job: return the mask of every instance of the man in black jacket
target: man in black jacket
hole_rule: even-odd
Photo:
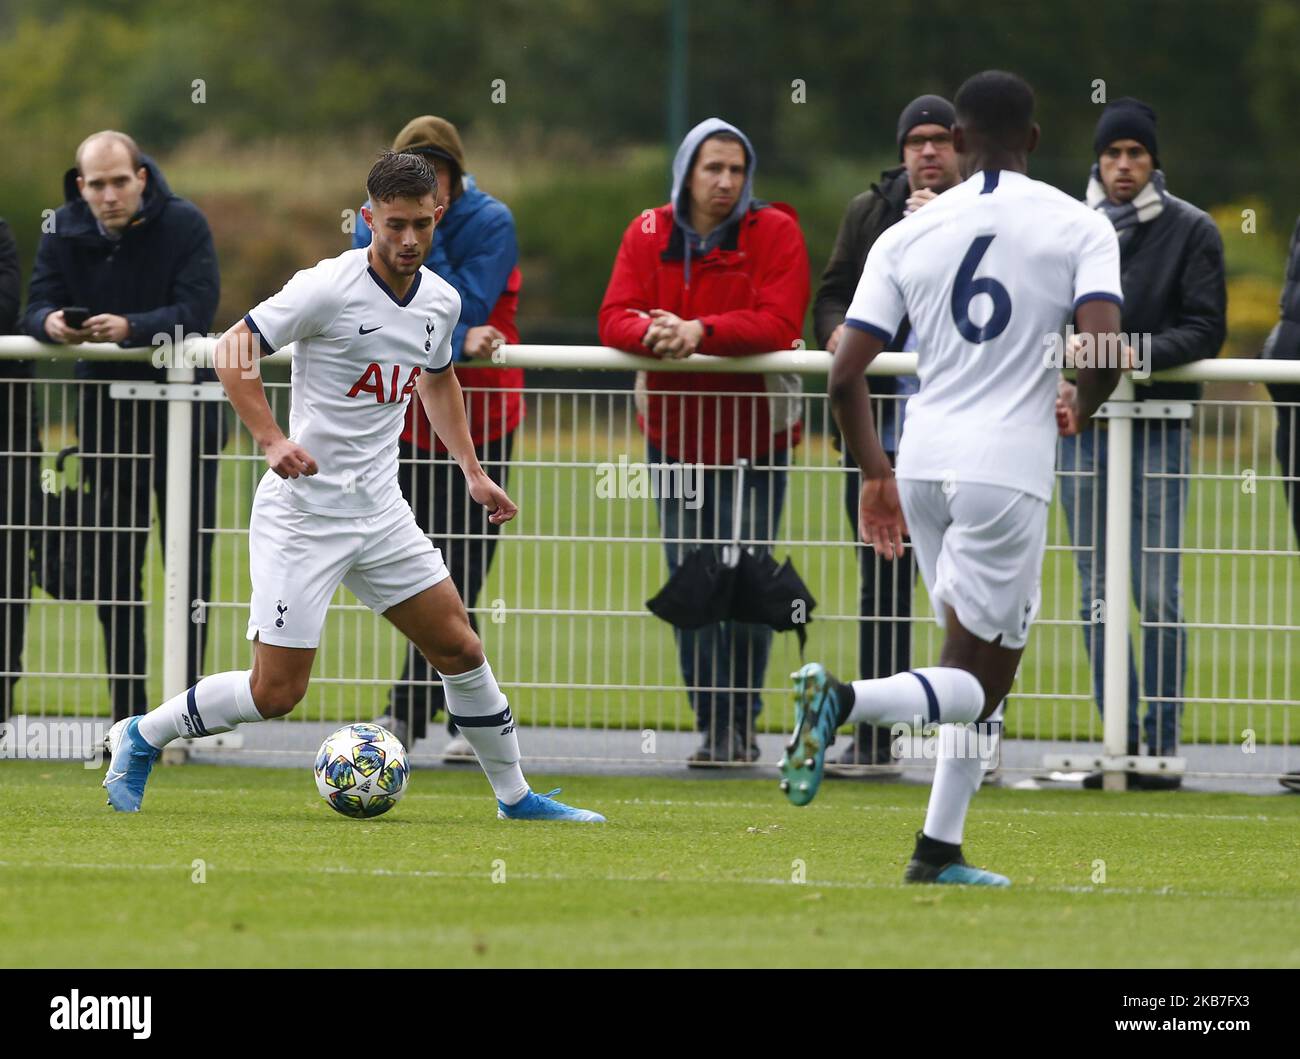
[[[219,300],[219,274],[208,223],[196,207],[172,193],[155,164],[123,133],[108,131],[92,135],[77,149],[76,166],[64,175],[65,204],[55,212],[53,229],[40,241],[22,329],[42,341],[59,343],[112,342],[124,347],[151,346],[156,334],[208,334]],[[97,597],[104,634],[114,719],[147,710],[142,568],[150,524],[150,490],[156,494],[160,518],[165,517],[166,403],[113,399],[108,388],[111,380],[165,381],[166,373],[149,362],[93,361],[77,363],[77,377],[83,380],[77,418],[83,480],[90,481],[96,527],[112,527],[99,544]],[[195,403],[191,463],[192,494],[189,599],[204,602],[209,595],[217,478],[215,456],[224,443],[224,407],[210,401]],[[190,623],[186,680],[194,683],[200,670],[207,623],[199,619]],[[74,327],[62,311],[73,306],[90,311],[82,326]]]
[[[1266,387],[1276,404],[1277,422],[1275,451],[1284,479],[1284,490],[1289,506],[1296,539],[1300,542],[1300,410],[1300,383],[1273,383]],[[1266,341],[1262,358],[1300,361],[1300,220],[1298,220],[1291,239],[1280,306],[1280,319]],[[1289,789],[1300,793],[1300,771],[1284,776],[1281,783]]]
[[[1087,204],[1105,213],[1115,226],[1120,243],[1124,333],[1139,337],[1126,352],[1136,377],[1217,355],[1226,335],[1226,293],[1223,243],[1209,215],[1167,191],[1159,160],[1155,112],[1137,99],[1114,100],[1101,114],[1093,143],[1096,156],[1087,191]],[[1170,755],[1176,752],[1187,658],[1180,578],[1180,550],[1188,490],[1191,432],[1188,420],[1153,419],[1133,423],[1131,582],[1143,625],[1143,695],[1150,703],[1143,726],[1151,755]],[[1103,684],[1104,538],[1107,435],[1104,421],[1096,429],[1062,440],[1060,449],[1061,497],[1079,568],[1086,649],[1092,662],[1094,694],[1100,709]],[[1137,382],[1138,400],[1191,401],[1201,396],[1199,383]],[[1131,658],[1128,679],[1128,754],[1139,753],[1138,676]],[[1178,778],[1130,776],[1130,785],[1174,787]],[[1084,785],[1100,786],[1100,772]]]
[[[900,114],[896,137],[901,165],[882,172],[880,181],[853,199],[846,210],[814,304],[814,328],[819,345],[834,354],[870,248],[883,231],[960,181],[952,139],[953,107],[945,98],[927,94],[910,102]],[[863,680],[883,677],[909,668],[911,598],[916,569],[909,549],[907,562],[886,562],[869,549],[860,547],[859,671]],[[918,390],[917,378],[873,377],[872,397],[885,395],[875,408],[882,444],[892,464],[895,457],[906,396]],[[835,776],[836,766],[873,765],[875,776],[888,775],[892,760],[890,730],[860,724],[848,749],[826,772]],[[853,538],[857,541],[860,477],[849,453],[845,450],[845,506]],[[912,350],[910,327],[905,320],[890,349]]]
[[[33,395],[33,366],[31,361],[0,360],[0,448],[14,455],[0,456],[0,523],[19,528],[32,525],[37,509],[40,442],[37,433]],[[0,722],[6,721],[12,710],[14,687],[21,673],[21,658],[30,592],[30,532],[17,528],[3,531],[0,547]],[[21,280],[17,246],[7,222],[0,220],[0,335],[14,334],[18,322],[21,299]]]

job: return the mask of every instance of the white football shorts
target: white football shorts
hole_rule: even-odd
[[[290,502],[274,472],[267,472],[256,491],[250,522],[249,545],[252,594],[246,637],[277,646],[300,648],[317,648],[330,601],[341,582],[373,612],[380,613],[449,577],[440,552],[418,526],[407,502],[400,498],[381,514],[352,517],[330,517],[303,511]]]
[[[944,603],[952,607],[961,625],[978,638],[1010,648],[1024,647],[1041,599],[1041,575],[1046,543],[1048,503],[1018,490],[990,484],[967,484],[911,479],[898,479],[899,494],[916,559],[940,627],[944,625]]]

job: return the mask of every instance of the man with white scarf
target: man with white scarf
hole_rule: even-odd
[[[1223,241],[1207,213],[1169,193],[1160,163],[1154,110],[1139,100],[1124,97],[1109,103],[1098,121],[1086,202],[1110,218],[1120,242],[1123,296],[1122,329],[1130,338],[1123,367],[1134,372],[1138,400],[1187,401],[1200,398],[1200,384],[1149,381],[1150,373],[1218,355],[1227,328]],[[1143,625],[1141,696],[1149,701],[1144,725],[1146,746],[1153,757],[1175,754],[1187,663],[1187,643],[1181,599],[1180,558],[1190,465],[1191,424],[1188,420],[1154,419],[1134,422],[1132,486],[1132,586]],[[1080,574],[1085,643],[1092,665],[1094,697],[1101,706],[1103,607],[1096,606],[1105,596],[1104,538],[1107,437],[1104,420],[1096,428],[1060,441],[1060,492]],[[1137,669],[1131,655],[1128,679],[1128,754],[1139,753]],[[1128,785],[1164,789],[1179,786],[1179,778],[1131,773]],[[1094,773],[1083,785],[1101,786],[1101,773]]]

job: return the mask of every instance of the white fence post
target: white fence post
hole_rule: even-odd
[[[1097,472],[1106,474],[1105,594],[1103,656],[1103,733],[1106,756],[1117,757],[1127,754],[1128,690],[1131,562],[1133,419],[1122,409],[1119,415],[1112,415],[1107,421],[1108,447],[1105,469]],[[1110,401],[1132,402],[1135,397],[1132,379],[1125,373],[1111,396]],[[1127,777],[1124,772],[1106,771],[1103,778],[1103,790],[1125,790]]]
[[[189,392],[178,391],[167,400],[166,530],[163,545],[165,585],[162,676],[164,700],[185,691],[187,681],[187,647],[191,620],[189,592],[189,583],[191,490],[197,486],[191,475],[193,403]],[[193,367],[172,365],[168,370],[168,384],[178,387],[193,383],[195,374]]]

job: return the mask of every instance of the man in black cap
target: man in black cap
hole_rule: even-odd
[[[1126,369],[1139,381],[1154,372],[1218,355],[1226,330],[1226,294],[1223,243],[1215,224],[1205,212],[1169,193],[1160,163],[1154,110],[1139,100],[1124,97],[1107,105],[1098,122],[1086,202],[1113,222],[1120,243],[1123,296],[1122,330],[1137,341],[1125,348]],[[1144,725],[1147,745],[1152,756],[1175,754],[1187,663],[1179,552],[1188,493],[1191,432],[1188,420],[1152,418],[1134,422],[1132,478],[1132,585],[1143,626],[1143,695],[1150,702]],[[1062,440],[1060,452],[1061,496],[1080,574],[1085,643],[1092,665],[1095,697],[1100,708],[1103,683],[1102,637],[1105,588],[1104,539],[1107,437],[1104,420],[1095,429]],[[1144,401],[1195,401],[1202,395],[1199,383],[1137,382],[1137,398]],[[1128,754],[1139,752],[1137,669],[1130,658],[1128,681]],[[1178,778],[1133,773],[1129,785],[1161,789],[1179,786]],[[1086,779],[1085,786],[1101,786],[1100,772]]]
[[[900,165],[882,172],[880,180],[850,202],[843,219],[814,304],[814,326],[818,344],[833,354],[843,332],[844,320],[871,247],[882,232],[960,181],[951,131],[955,119],[952,104],[938,95],[923,95],[910,102],[900,114],[896,136]],[[909,668],[911,599],[915,573],[914,561],[892,563],[881,560],[870,548],[859,548],[861,575],[859,642],[859,670],[864,679],[882,677]],[[827,775],[843,774],[844,766],[872,766],[865,775],[876,777],[897,775],[889,729],[860,725],[848,750],[827,768]],[[906,396],[917,391],[918,379],[910,377],[872,379],[872,396],[887,395],[876,409],[883,447],[892,463],[901,431]],[[857,539],[860,475],[846,450],[845,506],[853,539]],[[911,329],[906,319],[888,349],[912,350]]]

